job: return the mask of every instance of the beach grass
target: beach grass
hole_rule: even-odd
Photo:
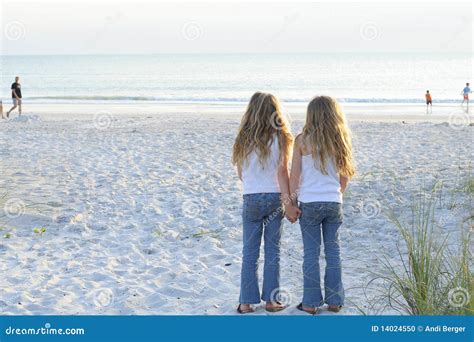
[[[452,239],[450,235],[443,233],[439,223],[435,216],[435,202],[442,185],[439,181],[431,189],[415,196],[412,207],[411,222],[405,222],[393,213],[389,217],[398,229],[401,237],[401,243],[397,246],[399,263],[395,264],[388,256],[381,260],[387,273],[379,276],[385,286],[383,295],[391,307],[402,314],[417,315],[472,315],[474,311],[473,295],[474,277],[471,270],[469,245],[472,233],[463,222],[459,228],[458,244],[453,249],[448,242]]]
[[[463,188],[466,193],[470,195],[473,195],[474,193],[474,176],[470,175],[466,177]]]

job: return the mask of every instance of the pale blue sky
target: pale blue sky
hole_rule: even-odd
[[[176,53],[280,53],[303,52],[388,52],[472,52],[472,6],[470,2],[431,1],[413,2],[338,2],[298,3],[292,2],[262,3],[229,1],[194,2],[120,1],[44,1],[2,0],[2,54],[57,54]]]

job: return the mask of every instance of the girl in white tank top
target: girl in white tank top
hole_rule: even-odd
[[[273,95],[259,92],[252,96],[242,120],[233,148],[233,162],[243,183],[243,209],[242,213],[243,239],[241,279],[241,288],[238,309],[239,314],[253,312],[252,305],[259,304],[262,300],[266,302],[265,309],[272,312],[281,311],[286,307],[279,300],[280,242],[284,212],[282,204],[288,212],[293,212],[294,221],[299,210],[293,206],[289,193],[288,161],[291,150],[293,139],[286,121],[281,112],[279,103]],[[260,292],[257,273],[262,235],[265,242],[264,278],[262,292]]]
[[[243,163],[241,172],[243,185],[243,194],[268,193],[281,193],[278,178],[278,171],[280,156],[278,136],[275,134],[270,145],[270,153],[263,166],[259,159],[256,151],[251,152]]]
[[[303,203],[316,202],[331,202],[342,203],[342,194],[345,190],[349,180],[355,173],[355,168],[353,162],[350,132],[343,113],[337,102],[332,98],[325,96],[320,96],[313,99],[308,106],[305,125],[301,134],[297,136],[294,146],[290,182],[290,193],[298,193],[298,200]]]
[[[336,101],[329,97],[321,96],[313,99],[309,104],[307,110],[306,122],[302,132],[296,139],[294,147],[290,180],[290,193],[298,193],[298,199],[301,211],[299,221],[302,233],[304,249],[303,274],[303,300],[296,308],[311,314],[315,314],[320,306],[327,304],[328,310],[338,312],[344,304],[344,291],[341,274],[341,263],[338,233],[343,218],[342,209],[342,195],[346,188],[350,177],[355,174],[352,158],[352,150],[349,130],[346,124],[344,115]],[[326,264],[324,280],[324,296],[321,288],[319,263],[321,240],[323,235]]]
[[[327,174],[323,174],[320,168],[321,163],[319,159],[314,160],[311,154],[307,154],[301,156],[301,176],[299,188],[300,188],[298,197],[299,201],[304,203],[311,202],[333,202],[342,203],[342,193],[340,179],[333,158],[329,159],[327,165]]]

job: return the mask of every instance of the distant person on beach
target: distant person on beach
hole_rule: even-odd
[[[3,104],[1,100],[0,101],[0,114],[2,119],[4,119],[3,110]]]
[[[15,78],[15,82],[11,85],[12,95],[13,107],[8,111],[6,115],[8,119],[10,113],[15,109],[18,107],[20,117],[22,113],[22,101],[21,84],[19,83],[20,79],[17,75]]]
[[[427,108],[427,114],[430,106],[432,111],[432,98],[429,90],[427,90],[425,96]]]
[[[463,101],[461,105],[464,105],[464,102],[467,102],[467,107],[469,107],[469,94],[472,93],[472,92],[469,85],[471,84],[467,83],[466,82],[466,86],[461,93],[462,96],[463,94]]]
[[[278,301],[280,285],[280,243],[282,232],[282,221],[285,215],[293,222],[297,219],[299,209],[292,204],[289,192],[289,178],[288,165],[293,141],[293,137],[281,111],[279,102],[272,94],[257,92],[252,96],[242,119],[233,147],[232,163],[236,166],[239,177],[243,183],[243,210],[242,214],[243,234],[243,242],[240,295],[237,311],[241,314],[254,312],[252,305],[259,304],[262,300],[266,302],[265,310],[269,312],[276,312],[285,309],[285,305]],[[258,270],[260,250],[263,235],[265,255],[262,292],[260,293],[258,277]]]

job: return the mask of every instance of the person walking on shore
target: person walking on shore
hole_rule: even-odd
[[[11,112],[18,107],[20,117],[22,113],[22,101],[21,84],[19,83],[20,79],[17,75],[15,78],[15,82],[11,85],[12,95],[13,106],[6,114],[7,118],[8,118]]]
[[[432,113],[432,98],[429,90],[427,90],[425,96],[427,108],[427,114],[429,113],[429,109],[431,109],[430,113],[431,111]]]
[[[461,93],[462,96],[463,94],[463,101],[461,105],[462,107],[464,104],[464,102],[467,102],[467,109],[469,109],[469,93],[473,93],[472,92],[470,88],[470,84],[468,83],[466,83],[466,86]]]

